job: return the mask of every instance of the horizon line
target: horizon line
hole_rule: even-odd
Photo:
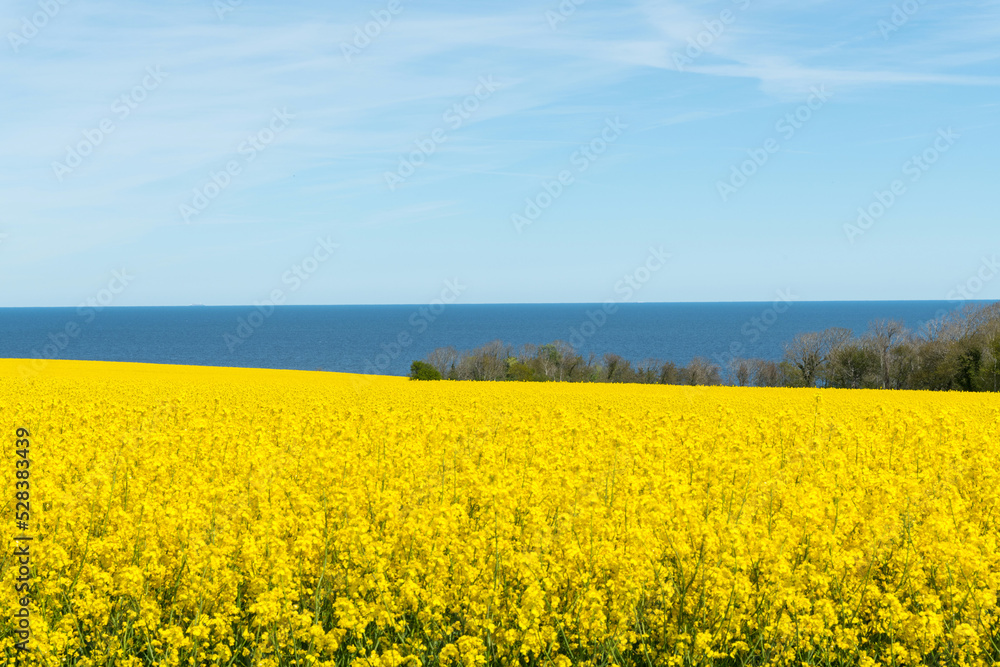
[[[783,299],[769,300],[709,301],[583,301],[561,302],[485,302],[444,304],[448,306],[597,306],[612,303],[617,306],[642,305],[720,305],[743,304],[769,304]],[[1000,299],[849,299],[805,300],[795,299],[787,302],[793,304],[884,303],[949,303],[957,307],[966,304],[993,303],[1000,302]],[[418,307],[431,305],[432,302],[398,303],[353,303],[323,304],[267,304],[274,308],[375,307]],[[172,304],[110,305],[101,307],[101,310],[140,308],[257,308],[258,304]],[[0,310],[29,309],[69,309],[90,308],[94,306],[84,304],[73,306],[0,306]]]

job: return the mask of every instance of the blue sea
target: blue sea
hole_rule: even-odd
[[[577,304],[333,306],[281,306],[269,311],[247,306],[71,308],[0,308],[0,358],[101,360],[174,364],[274,368],[407,375],[410,363],[440,346],[470,349],[496,339],[515,345],[566,340],[585,356],[613,352],[636,362],[651,358],[685,364],[698,355],[723,366],[733,356],[781,359],[784,344],[798,333],[840,326],[861,334],[874,318],[900,319],[913,329],[957,307],[953,301],[799,302],[792,300],[772,303],[620,303],[611,313],[601,304]]]

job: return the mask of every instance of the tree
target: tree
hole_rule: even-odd
[[[663,384],[675,385],[680,383],[679,371],[676,365],[672,362],[667,361],[662,364],[659,371],[658,383]]]
[[[428,363],[421,361],[413,361],[411,365],[409,378],[412,380],[442,380],[442,375],[435,367]]]
[[[935,333],[935,338],[920,341],[917,346],[915,355],[916,361],[912,382],[914,386],[921,389],[942,391],[951,389],[957,372],[957,360],[951,352],[952,343],[937,338]]]
[[[825,381],[830,387],[847,388],[871,388],[878,385],[880,363],[878,355],[872,347],[861,342],[849,341],[836,346],[831,350],[826,371]]]
[[[538,360],[541,373],[548,379],[555,380],[561,380],[561,363],[563,356],[555,343],[551,343],[540,346],[537,350],[536,357]]]
[[[813,332],[797,334],[790,343],[786,344],[785,353],[785,360],[796,369],[798,384],[807,387],[814,387],[824,361],[824,355],[823,342],[820,334]]]
[[[983,390],[995,392],[1000,390],[1000,333],[994,333],[987,342],[981,368],[982,377],[981,384]]]
[[[582,356],[573,352],[568,353],[564,352],[560,362],[560,372],[559,381],[566,381],[571,382],[580,381],[588,376],[589,372],[585,361]]]
[[[718,385],[722,383],[721,378],[720,367],[701,357],[694,357],[686,368],[687,384],[702,386]]]
[[[907,335],[905,327],[902,322],[891,320],[880,319],[873,322],[869,325],[869,337],[871,344],[878,355],[880,364],[880,381],[883,389],[891,387],[891,356],[896,346],[905,339]]]
[[[961,390],[966,391],[977,391],[981,390],[981,381],[982,351],[979,347],[967,343],[958,355],[958,370],[956,374],[956,383]]]
[[[728,371],[731,378],[735,381],[737,386],[743,387],[750,385],[753,364],[751,360],[735,357],[728,362]]]
[[[527,363],[515,357],[510,357],[507,361],[507,366],[506,379],[513,381],[534,381],[545,378],[538,378],[534,369]]]
[[[636,368],[636,381],[642,383],[649,384],[653,384],[657,383],[659,372],[662,365],[661,361],[653,359],[646,359],[638,364]]]
[[[483,381],[496,381],[504,379],[507,369],[507,360],[511,355],[509,346],[496,339],[473,351],[470,356],[471,366],[471,379]]]
[[[447,347],[437,348],[427,355],[426,362],[435,367],[442,376],[447,376],[449,372],[458,360],[458,353],[454,347],[449,346]]]
[[[751,365],[751,382],[754,386],[761,387],[778,387],[783,385],[783,379],[779,364],[773,361],[758,359],[753,359]]]
[[[785,361],[790,367],[786,373],[792,377],[794,382],[799,386],[812,387],[816,386],[817,381],[823,377],[823,372],[831,350],[850,338],[851,334],[849,330],[841,328],[829,328],[820,333],[813,332],[798,334],[785,346]]]
[[[615,383],[628,383],[636,381],[635,372],[630,362],[617,354],[611,353],[606,353],[603,358],[604,364],[603,363],[605,381]]]
[[[893,348],[890,353],[890,371],[889,375],[890,383],[889,388],[896,389],[902,389],[913,388],[913,379],[917,364],[916,349],[912,341],[907,340]]]

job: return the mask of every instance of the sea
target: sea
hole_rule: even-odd
[[[465,351],[498,339],[515,347],[564,340],[585,356],[615,353],[636,363],[650,358],[683,365],[700,356],[723,367],[735,356],[781,360],[785,343],[800,333],[841,326],[861,335],[876,318],[900,320],[914,330],[963,304],[946,301],[799,302],[790,296],[774,302],[702,303],[541,304],[306,306],[231,306],[64,308],[0,308],[0,358],[93,360],[215,366],[271,368],[393,375],[406,375],[413,360],[422,359],[435,348],[449,346]]]

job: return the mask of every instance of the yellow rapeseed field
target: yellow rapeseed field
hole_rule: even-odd
[[[1000,402],[995,395],[827,390],[708,388],[628,385],[424,382],[325,373],[52,361],[36,378],[21,379],[18,361],[0,361],[0,430],[5,550],[0,560],[0,661],[14,665],[18,569],[15,536],[32,535],[29,666],[220,665],[386,667],[508,665],[988,665],[1000,662]],[[16,428],[30,432],[30,522],[27,532],[15,525]]]

